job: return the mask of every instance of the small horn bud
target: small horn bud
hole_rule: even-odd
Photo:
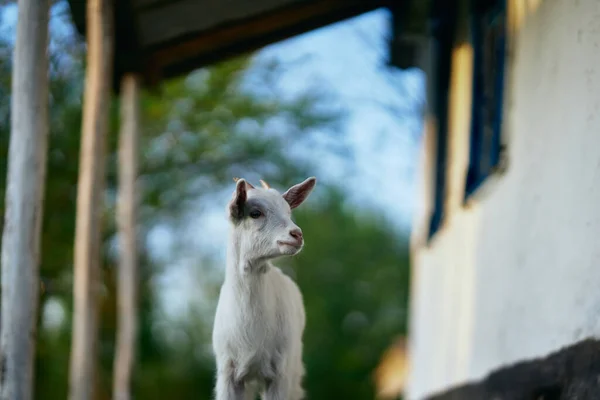
[[[254,186],[248,182],[246,181],[245,180],[246,187],[249,189],[254,189]],[[235,177],[232,179],[237,183],[240,179],[241,178]]]
[[[263,188],[266,189],[270,189],[270,187],[268,183],[261,179],[260,182]]]

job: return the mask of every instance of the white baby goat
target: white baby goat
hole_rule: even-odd
[[[228,249],[225,280],[220,292],[212,338],[217,367],[216,400],[254,400],[257,390],[261,387],[263,400],[299,400],[303,398],[302,380],[304,373],[302,358],[302,339],[305,323],[305,312],[301,293],[295,282],[271,264],[270,260],[283,256],[291,256],[300,252],[304,244],[302,230],[291,220],[291,210],[303,203],[315,186],[317,180],[313,177],[292,187],[282,194],[261,181],[263,188],[256,188],[242,179],[237,180],[236,188],[227,210],[231,224],[231,234]]]

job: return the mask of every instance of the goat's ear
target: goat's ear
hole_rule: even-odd
[[[244,208],[247,198],[247,191],[255,187],[248,183],[243,179],[234,178],[236,183],[236,187],[231,201],[229,207],[231,217],[235,219],[239,219],[243,217]]]
[[[290,188],[282,195],[289,205],[292,210],[302,204],[307,198],[314,188],[316,184],[316,177],[311,177],[300,183],[295,185]]]

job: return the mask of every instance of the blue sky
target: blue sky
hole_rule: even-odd
[[[282,78],[281,85],[290,91],[299,90],[304,86],[316,81],[330,87],[350,112],[346,134],[357,158],[356,175],[346,177],[357,190],[357,200],[391,211],[390,215],[399,225],[407,226],[414,207],[414,172],[416,149],[420,137],[421,123],[418,111],[424,95],[424,76],[419,70],[403,71],[386,68],[385,61],[388,49],[385,39],[389,34],[389,13],[385,10],[380,10],[270,46],[262,51],[265,56],[275,56],[287,62],[306,54],[309,61]],[[380,102],[398,109],[407,109],[412,112],[393,115],[378,106]],[[324,162],[322,174],[327,175],[328,166]]]
[[[415,172],[421,129],[420,107],[423,102],[425,82],[423,72],[416,70],[403,71],[386,68],[385,63],[388,49],[385,39],[389,34],[389,13],[385,10],[379,10],[266,47],[259,53],[259,57],[277,58],[285,63],[291,63],[299,59],[305,60],[284,73],[279,83],[281,91],[290,95],[311,85],[323,85],[336,95],[344,108],[351,112],[343,132],[356,159],[352,169],[340,169],[335,157],[319,153],[318,169],[314,174],[321,180],[344,180],[351,189],[351,199],[356,205],[380,210],[401,230],[407,232],[414,212],[417,206]],[[218,204],[191,215],[187,235],[191,246],[215,250],[218,257],[223,257],[228,226],[222,210],[228,194],[224,192],[217,200]],[[197,262],[190,262],[184,257],[175,259],[161,251],[168,266],[166,274],[157,282],[163,293],[167,311],[171,313],[184,309],[197,289],[193,277]],[[14,36],[14,24],[16,20],[16,6],[3,15],[1,34]],[[152,239],[154,249],[169,250],[173,236],[159,229]],[[61,24],[55,24],[50,29],[63,31],[72,29]],[[379,105],[384,104],[399,111],[393,114]],[[60,6],[55,12],[62,11]]]

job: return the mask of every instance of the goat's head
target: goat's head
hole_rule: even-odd
[[[256,188],[243,179],[236,179],[236,187],[228,207],[228,214],[233,226],[235,238],[242,251],[251,261],[266,260],[288,255],[294,255],[300,252],[304,244],[302,230],[291,220],[291,210],[303,203],[312,191],[316,183],[316,178],[312,177],[289,188],[285,193],[281,194],[261,180],[262,188]]]

